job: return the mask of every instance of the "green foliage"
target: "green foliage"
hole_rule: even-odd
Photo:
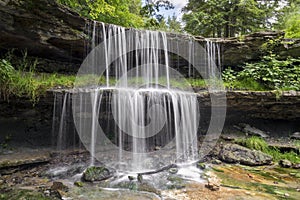
[[[163,16],[159,14],[160,9],[163,8],[167,10],[175,8],[168,0],[158,0],[150,1],[146,0],[144,7],[141,0],[92,0],[94,1],[86,0],[57,0],[58,3],[65,5],[69,7],[77,12],[83,16],[95,20],[127,27],[141,28],[165,30],[172,30],[174,29],[179,32],[180,27],[177,26],[181,24],[177,21],[173,22],[173,18],[167,23]]]
[[[223,78],[225,88],[232,89],[248,90],[259,91],[263,91],[267,89],[263,86],[263,85],[252,78],[248,77],[244,78],[238,78],[238,72],[237,72],[233,70],[229,67],[222,72],[222,80]]]
[[[294,13],[294,14],[290,16],[290,18],[286,20],[285,29],[285,37],[288,38],[300,38],[300,8],[299,11]]]
[[[181,25],[182,24],[178,21],[177,20],[176,16],[174,14],[172,17],[168,17],[167,21],[168,31],[170,32],[181,33],[183,31]]]
[[[269,28],[270,24],[268,19],[274,16],[275,9],[278,5],[278,1],[271,1],[239,0],[228,1],[226,0],[190,0],[186,7],[184,9],[185,13],[183,16],[183,20],[185,23],[185,30],[190,33],[196,35],[200,35],[208,37],[232,37],[236,35],[243,34],[255,31],[266,28]]]
[[[267,154],[272,156],[274,161],[278,161],[282,159],[286,159],[289,160],[294,163],[298,163],[300,162],[300,158],[298,154],[297,153],[293,151],[281,153],[279,149],[272,147],[269,146],[265,140],[261,138],[256,136],[254,136],[244,139],[237,139],[235,142],[239,144],[248,148],[261,151]]]
[[[277,11],[277,16],[276,16],[278,20],[275,26],[278,29],[284,30],[285,32],[285,37],[288,38],[300,38],[300,0],[286,0],[285,3],[287,4]]]
[[[234,88],[239,88],[244,85],[250,88],[256,88],[260,90],[270,89],[285,90],[300,90],[300,58],[297,59],[293,58],[289,58],[285,60],[279,60],[275,55],[264,56],[261,62],[252,63],[248,63],[244,66],[242,71],[236,72],[229,68],[223,71],[223,80],[225,81],[225,85]]]
[[[110,23],[127,27],[144,27],[144,22],[143,18],[139,13],[142,7],[140,0],[96,0],[92,1],[88,0],[56,0],[60,3],[69,7],[82,15],[91,19],[101,21],[106,23]]]
[[[75,76],[65,76],[54,74],[39,74],[35,72],[35,68],[37,64],[37,60],[30,62],[28,58],[25,52],[23,58],[15,63],[20,63],[13,67],[12,62],[13,57],[9,54],[4,58],[0,59],[0,89],[1,97],[8,101],[9,101],[10,96],[21,97],[27,97],[35,104],[39,99],[39,97],[45,93],[47,89],[62,85],[65,87],[71,87],[75,79]]]
[[[237,143],[248,148],[261,151],[264,152],[266,152],[268,149],[269,148],[267,143],[266,142],[266,141],[261,138],[256,136],[254,136],[244,139],[237,139],[236,142]]]
[[[278,60],[274,54],[270,56],[264,56],[262,61],[257,63],[247,63],[243,70],[244,71],[239,72],[237,76],[238,79],[251,78],[263,84],[268,88],[273,89],[278,89],[289,90],[291,89],[296,90],[300,90],[300,59],[289,58],[285,60]]]
[[[166,10],[174,9],[174,7],[172,3],[169,2],[171,1],[165,0],[144,0],[145,4],[142,8],[140,14],[144,17],[145,21],[145,26],[143,28],[164,30],[166,23],[164,17],[160,14],[159,13],[160,9],[162,8]]]
[[[225,69],[222,73],[223,82],[224,81],[228,83],[231,83],[235,81],[237,77],[236,78],[237,73],[238,72],[236,72],[229,67]]]

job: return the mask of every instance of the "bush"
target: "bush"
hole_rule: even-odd
[[[227,85],[237,88],[244,86],[251,88],[256,88],[260,89],[260,85],[262,89],[268,89],[291,90],[300,90],[300,59],[289,58],[285,60],[279,60],[276,56],[271,54],[270,56],[264,56],[261,62],[251,63],[247,63],[240,72],[235,72],[229,68],[223,72],[223,78]]]

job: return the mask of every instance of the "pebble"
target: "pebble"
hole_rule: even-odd
[[[174,174],[175,174],[179,171],[178,170],[177,168],[170,168],[169,171],[169,173]]]
[[[289,197],[290,195],[287,193],[284,194],[285,197]]]
[[[214,164],[219,165],[223,163],[219,160],[217,159],[216,159],[215,158],[212,162],[212,164]]]
[[[44,193],[44,195],[48,197],[49,195],[50,197],[50,191],[49,190],[45,190]]]

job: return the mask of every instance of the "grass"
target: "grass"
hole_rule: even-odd
[[[297,153],[293,151],[287,152],[280,152],[280,150],[276,148],[272,147],[269,146],[265,140],[261,138],[256,136],[254,136],[244,139],[238,139],[235,141],[236,143],[251,149],[258,150],[263,152],[271,156],[272,156],[274,161],[278,161],[284,159],[286,159],[292,162],[293,163],[299,163],[300,161],[300,157]]]
[[[66,76],[54,74],[38,74],[34,72],[34,68],[37,63],[34,64],[28,72],[22,69],[15,69],[9,61],[2,59],[0,62],[0,85],[1,83],[0,89],[1,95],[4,99],[9,101],[10,96],[23,97],[25,96],[30,98],[33,103],[37,102],[40,96],[45,93],[47,89],[63,85],[65,87],[71,87],[75,79],[75,76]]]
[[[229,89],[242,90],[261,91],[266,91],[267,89],[267,88],[258,82],[252,79],[247,78],[247,79],[238,80],[234,80],[229,82],[224,82],[224,84],[225,88]]]
[[[65,88],[72,88],[76,83],[76,86],[94,85],[101,85],[106,83],[105,77],[93,75],[84,75],[76,77],[75,75],[52,74],[38,73],[34,70],[38,64],[36,60],[31,60],[27,58],[27,54],[25,51],[22,59],[16,59],[10,51],[4,58],[0,60],[0,96],[9,102],[10,97],[27,97],[35,104],[39,99],[49,89],[60,87]],[[206,80],[199,78],[189,78],[181,79],[171,78],[170,83],[171,87],[185,90],[191,88],[206,89],[210,87],[211,88],[243,90],[260,91],[268,90],[265,87],[256,81],[248,78],[248,79],[239,80],[235,79],[229,79],[225,82],[215,79]],[[128,79],[128,84],[142,86],[146,81],[140,77],[138,78],[132,78]],[[158,84],[165,86],[167,82],[165,76],[158,79]],[[116,79],[110,77],[110,85],[114,85],[118,83]]]

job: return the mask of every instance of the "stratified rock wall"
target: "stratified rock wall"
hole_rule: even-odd
[[[0,0],[0,51],[4,52],[10,49],[16,48],[18,51],[27,50],[28,55],[41,58],[41,61],[39,67],[44,67],[43,71],[73,71],[72,66],[76,68],[80,65],[84,56],[84,50],[85,36],[84,31],[86,20],[65,7],[59,5],[53,0],[31,0],[27,1],[19,0]],[[52,66],[51,70],[47,65]]]

